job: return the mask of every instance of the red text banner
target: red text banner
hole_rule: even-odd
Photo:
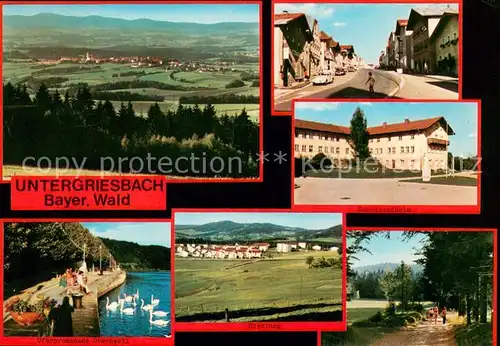
[[[11,181],[11,210],[148,210],[166,210],[166,180],[162,177],[57,177],[13,177]]]

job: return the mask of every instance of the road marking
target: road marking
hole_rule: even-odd
[[[387,96],[387,98],[393,97],[394,96],[403,88],[405,84],[405,80],[403,76],[401,75],[399,75],[400,79],[399,85],[398,83],[396,83],[397,87],[390,93]]]
[[[299,90],[303,90],[313,85],[312,83],[311,83],[299,89],[292,89],[288,91],[283,93],[278,96],[275,97],[275,100],[278,100],[290,94],[298,91]]]

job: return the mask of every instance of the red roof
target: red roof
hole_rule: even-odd
[[[370,127],[367,129],[370,135],[376,135],[390,133],[407,132],[409,131],[424,130],[430,127],[437,122],[444,118],[442,117],[435,117],[431,118],[422,120],[410,121],[406,121],[401,123],[381,125],[381,126]]]
[[[344,50],[344,49],[347,50],[353,49],[353,46],[351,45],[341,45],[341,49]]]
[[[224,250],[229,251],[234,251],[235,249],[235,247],[226,247],[226,249]]]
[[[406,19],[398,19],[397,21],[400,26],[406,26],[408,24],[408,20]]]
[[[291,20],[296,19],[300,17],[306,15],[303,13],[280,13],[274,15],[274,20]]]
[[[339,126],[331,124],[326,124],[317,122],[301,120],[299,119],[295,119],[295,126],[296,128],[312,130],[340,134],[349,135],[350,133],[349,128],[343,126]]]
[[[258,253],[262,252],[261,251],[257,249],[252,249],[251,252]]]
[[[427,119],[411,121],[407,121],[400,123],[377,126],[367,128],[369,135],[378,135],[392,133],[408,132],[411,131],[424,130],[430,127],[438,121],[444,120],[444,117],[436,117]],[[347,127],[302,120],[296,119],[295,124],[296,129],[297,128],[346,135],[350,135],[350,129]],[[448,131],[453,135],[453,131],[449,126]]]
[[[332,37],[328,35],[323,31],[321,31],[319,37],[320,35],[320,40],[329,41],[327,40],[332,40]]]

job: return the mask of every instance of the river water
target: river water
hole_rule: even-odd
[[[133,273],[127,273],[127,277],[124,284],[100,298],[99,303],[100,336],[141,336],[164,337],[171,334],[171,276],[170,272],[135,272]],[[134,308],[133,314],[126,314],[121,312],[119,307],[114,310],[106,310],[106,297],[109,297],[110,302],[116,302],[124,294],[131,295],[135,294],[139,289],[139,300],[135,309],[132,303],[125,303],[123,308]],[[150,323],[150,313],[140,308],[141,304],[140,299],[144,299],[144,305],[151,304],[151,295],[160,300],[159,305],[155,306],[153,311],[161,311],[168,312],[167,316],[161,317],[153,316],[153,320],[166,320],[170,321],[168,325],[164,326],[158,326]]]

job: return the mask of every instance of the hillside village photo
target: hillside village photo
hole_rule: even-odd
[[[3,7],[3,97],[4,179],[17,175],[101,175],[156,174],[174,178],[259,178],[258,162],[260,123],[260,21],[258,4],[160,4],[74,5],[7,5]]]
[[[306,213],[175,213],[176,256],[175,261],[175,313],[177,322],[238,322],[261,321],[342,322],[342,223],[341,214]]]
[[[296,205],[413,205],[478,206],[480,160],[479,104],[474,101],[464,102],[339,102],[296,102],[294,128],[295,180],[294,201]]]

